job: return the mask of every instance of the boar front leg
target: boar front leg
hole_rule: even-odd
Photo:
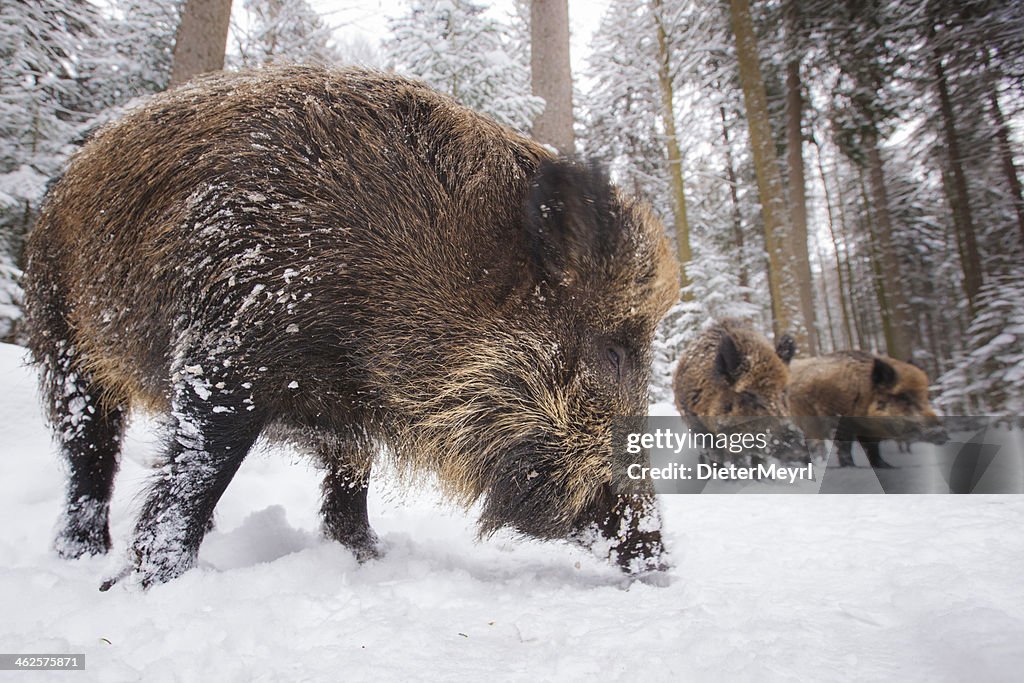
[[[859,440],[872,467],[878,469],[891,469],[895,467],[883,459],[880,453],[879,440],[874,438],[862,437]]]
[[[214,372],[203,375],[200,365],[186,366],[172,390],[172,431],[166,447],[163,467],[155,476],[137,522],[131,547],[131,567],[122,575],[103,584],[100,590],[106,590],[118,579],[133,570],[144,588],[171,580],[193,567],[215,506],[261,431],[263,426],[252,403],[252,396],[240,380]]]
[[[855,466],[852,453],[853,442],[856,438],[855,432],[841,419],[838,424],[834,436],[834,442],[838,457],[839,467],[850,467]]]

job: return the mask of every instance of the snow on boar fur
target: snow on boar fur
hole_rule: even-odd
[[[672,379],[676,408],[693,426],[713,434],[739,434],[765,431],[771,434],[770,447],[760,455],[778,456],[785,459],[805,457],[802,436],[789,420],[787,389],[789,378],[788,366],[796,351],[795,341],[789,336],[783,335],[775,347],[747,321],[733,318],[726,318],[711,325],[688,344],[681,354]],[[735,459],[728,453],[718,453],[728,459]]]
[[[677,274],[661,226],[646,206],[622,194],[593,166],[553,158],[539,145],[414,82],[377,73],[293,67],[203,78],[152,100],[89,140],[51,191],[28,248],[27,301],[33,356],[41,367],[50,417],[69,467],[66,509],[55,547],[67,558],[109,550],[108,507],[125,417],[131,407],[166,413],[170,427],[163,466],[150,485],[131,543],[131,567],[144,585],[168,580],[191,568],[216,502],[259,435],[294,441],[313,453],[325,470],[322,509],[324,531],[363,558],[376,555],[376,538],[367,520],[366,496],[372,461],[384,449],[406,470],[432,470],[452,498],[466,505],[482,500],[481,535],[506,527],[539,539],[571,538],[603,549],[628,572],[660,567],[663,549],[652,492],[627,488],[610,435],[613,417],[646,413],[650,344],[656,323],[677,296]]]
[[[944,431],[937,427],[936,413],[928,397],[928,378],[925,372],[913,364],[862,351],[851,350],[792,362],[790,377],[790,400],[794,418],[811,439],[836,438],[840,466],[853,465],[852,443],[855,439],[861,443],[872,467],[879,468],[892,467],[880,455],[878,442],[888,439],[910,440],[923,437],[940,443],[945,440]],[[843,418],[837,421],[825,418]]]

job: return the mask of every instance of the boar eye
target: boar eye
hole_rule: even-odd
[[[632,370],[632,357],[626,346],[612,338],[603,340],[598,347],[599,351],[597,355],[598,359],[602,358],[608,372],[614,377],[615,381],[620,383],[629,377]]]
[[[746,407],[752,409],[759,409],[765,407],[760,397],[753,393],[749,392],[744,392],[740,394],[740,402]]]
[[[606,350],[606,355],[616,374],[617,378],[621,379],[621,372],[622,354],[621,349],[609,345]]]

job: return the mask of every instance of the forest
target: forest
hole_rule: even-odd
[[[657,336],[652,398],[667,400],[672,367],[682,346],[710,319],[732,316],[753,319],[766,334],[794,334],[802,357],[855,347],[913,360],[930,374],[934,401],[945,413],[1020,416],[1024,410],[1024,158],[1024,4],[1002,0],[810,0],[619,0],[608,4],[587,46],[583,69],[570,70],[567,16],[545,16],[542,3],[517,0],[493,6],[467,0],[409,0],[391,17],[377,44],[344,38],[344,13],[322,16],[305,0],[228,0],[27,0],[0,3],[0,339],[23,342],[20,280],[24,244],[49,184],[91,132],[146,96],[174,86],[190,10],[205,3],[231,9],[231,30],[213,50],[226,69],[254,68],[271,63],[359,64],[409,75],[565,153],[602,161],[619,185],[650,200],[671,236],[681,268],[681,302],[664,318]],[[569,13],[594,11],[587,3],[572,2]]]

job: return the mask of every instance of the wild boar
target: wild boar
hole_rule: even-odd
[[[602,540],[614,561],[632,573],[661,567],[663,549],[653,494],[617,476],[624,455],[612,451],[612,418],[646,412],[651,339],[658,320],[678,296],[677,272],[662,227],[647,206],[615,189],[598,166],[553,158],[544,148],[414,81],[367,71],[284,67],[206,77],[159,96],[97,133],[74,158],[50,193],[28,244],[26,295],[31,341],[49,411],[69,472],[66,507],[55,548],[66,558],[109,550],[108,508],[125,420],[133,408],[166,414],[171,435],[135,527],[129,566],[143,586],[172,579],[193,566],[213,508],[258,436],[290,440],[308,449],[324,469],[322,514],[325,533],[367,559],[379,552],[365,504],[372,464],[382,449],[406,469],[433,472],[451,498],[465,505],[482,500],[481,535],[506,527],[536,539]]]
[[[840,466],[853,466],[852,443],[857,440],[863,448],[872,467],[877,468],[893,467],[880,456],[879,442],[888,439],[912,440],[923,437],[942,443],[944,437],[928,395],[928,378],[924,371],[912,364],[888,357],[852,349],[820,357],[795,360],[791,366],[789,391],[793,417],[810,439],[835,438]]]
[[[795,341],[788,335],[782,335],[775,347],[746,320],[727,318],[712,324],[687,345],[680,357],[673,379],[676,409],[694,426],[713,434],[765,432],[770,436],[770,447],[754,455],[757,460],[762,456],[773,456],[785,459],[806,459],[802,435],[790,421],[787,395],[789,376],[788,366],[796,351]],[[736,453],[721,453],[730,461]]]

